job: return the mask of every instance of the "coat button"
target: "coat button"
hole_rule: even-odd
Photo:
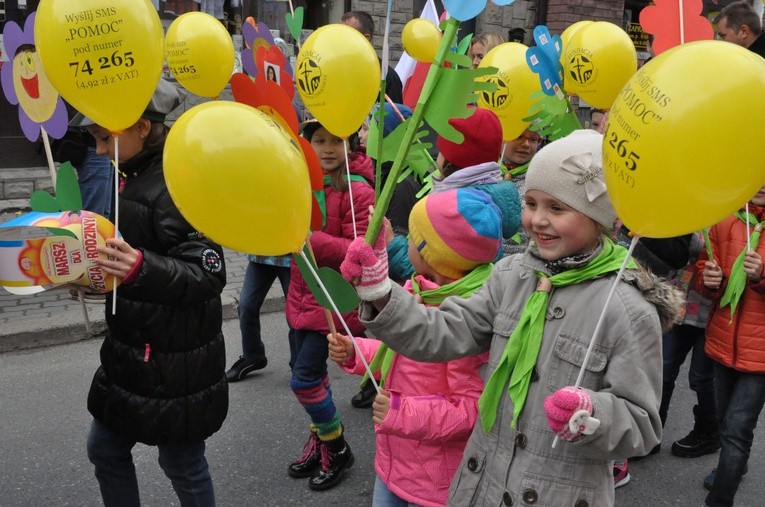
[[[534,504],[538,501],[538,496],[537,492],[533,489],[526,489],[523,493],[522,498],[523,496],[523,501],[527,504]]]
[[[575,503],[575,507],[589,507],[589,503],[585,500],[581,499]]]
[[[467,464],[468,469],[472,472],[476,472],[477,468],[478,468],[478,464],[476,459],[471,457],[468,461]]]
[[[562,318],[565,314],[565,309],[559,306],[554,308],[552,313],[553,317],[553,318],[558,319]]]
[[[526,435],[520,433],[516,435],[515,440],[515,446],[521,449],[525,448],[527,443],[527,439]]]
[[[503,493],[502,501],[503,499],[503,504],[507,506],[511,506],[513,505],[513,501],[512,497],[509,492],[508,493],[507,491]]]

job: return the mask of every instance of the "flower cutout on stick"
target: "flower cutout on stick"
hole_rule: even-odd
[[[0,79],[5,97],[12,105],[19,105],[18,111],[21,128],[27,138],[31,141],[37,141],[41,131],[41,125],[53,138],[61,138],[66,133],[68,117],[64,102],[46,76],[37,52],[34,40],[34,30],[35,12],[27,18],[23,31],[15,22],[6,22],[3,32],[3,41],[10,60],[0,71]]]
[[[475,17],[484,10],[488,2],[487,0],[443,0],[444,6],[449,15],[460,21],[466,21]],[[506,6],[512,4],[515,0],[491,0],[495,5],[502,6]]]
[[[263,86],[266,81],[273,82],[280,86],[290,100],[294,97],[294,85],[291,73],[291,68],[284,55],[278,46],[274,45],[267,48],[263,46],[259,46],[256,51],[255,56],[256,65],[258,70],[254,77],[256,85]]]
[[[653,5],[645,7],[641,12],[639,18],[643,30],[655,36],[652,46],[655,56],[675,46],[689,42],[701,40],[712,40],[714,36],[714,31],[711,24],[707,18],[701,15],[703,4],[702,0],[655,0]]]

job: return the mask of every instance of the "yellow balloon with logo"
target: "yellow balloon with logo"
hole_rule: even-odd
[[[565,65],[564,60],[565,53],[567,48],[574,33],[583,27],[593,23],[593,21],[586,20],[582,20],[574,23],[565,29],[561,34],[562,52],[560,58],[561,65]]]
[[[496,84],[497,88],[494,92],[479,92],[477,106],[492,110],[500,120],[503,131],[503,140],[508,141],[518,138],[528,126],[528,122],[522,119],[529,116],[529,110],[534,103],[530,95],[541,89],[539,78],[529,67],[526,60],[527,46],[514,42],[508,42],[497,46],[490,50],[479,64],[479,68],[494,67],[498,69],[494,75],[480,77],[478,80],[487,81]]]
[[[369,113],[379,94],[381,70],[380,62],[372,45],[360,32],[344,24],[330,24],[319,28],[309,36],[301,48],[296,61],[296,83],[301,99],[312,115],[331,133],[342,138],[346,138],[358,130]]]
[[[583,25],[573,33],[567,45],[563,45],[564,57],[564,88],[567,93],[577,95],[596,108],[609,109],[620,90],[637,70],[637,56],[635,47],[628,34],[618,26],[609,22],[598,21]]]
[[[222,245],[238,251],[261,255],[280,255],[301,250],[309,230],[312,194],[306,162],[297,143],[272,117],[248,105],[227,101],[212,101],[194,107],[180,116],[171,129],[164,148],[164,175],[170,195],[183,216],[198,230]]]
[[[222,23],[212,16],[202,12],[187,12],[173,21],[167,31],[165,39],[165,59],[171,72],[178,82],[192,93],[203,97],[216,98],[230,79],[233,71],[235,54],[232,38]]]
[[[35,44],[47,77],[64,98],[78,110],[97,123],[113,132],[117,133],[133,125],[140,117],[151,98],[161,75],[163,59],[162,43],[163,31],[157,12],[149,0],[41,0],[36,14],[35,31]]]
[[[762,125],[765,109],[762,91],[765,87],[765,60],[754,53],[737,45],[721,41],[697,41],[677,46],[659,55],[639,70],[620,92],[611,109],[604,133],[603,166],[607,188],[618,216],[629,229],[642,236],[661,238],[681,235],[709,227],[735,211],[755,195],[765,182],[765,129]],[[699,78],[699,69],[714,69],[714,82]]]
[[[404,27],[401,37],[403,48],[411,57],[420,62],[430,63],[434,60],[441,41],[441,34],[437,26],[429,20],[422,18],[416,18],[409,21]]]

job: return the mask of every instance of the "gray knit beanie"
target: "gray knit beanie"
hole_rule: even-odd
[[[533,189],[539,190],[552,196],[609,229],[613,227],[616,216],[605,185],[602,156],[603,135],[588,129],[575,131],[564,138],[554,141],[539,151],[531,161],[526,177],[526,191]]]

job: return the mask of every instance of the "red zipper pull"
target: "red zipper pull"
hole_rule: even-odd
[[[147,342],[145,345],[145,349],[144,362],[148,362],[149,360],[151,349],[150,343]]]

